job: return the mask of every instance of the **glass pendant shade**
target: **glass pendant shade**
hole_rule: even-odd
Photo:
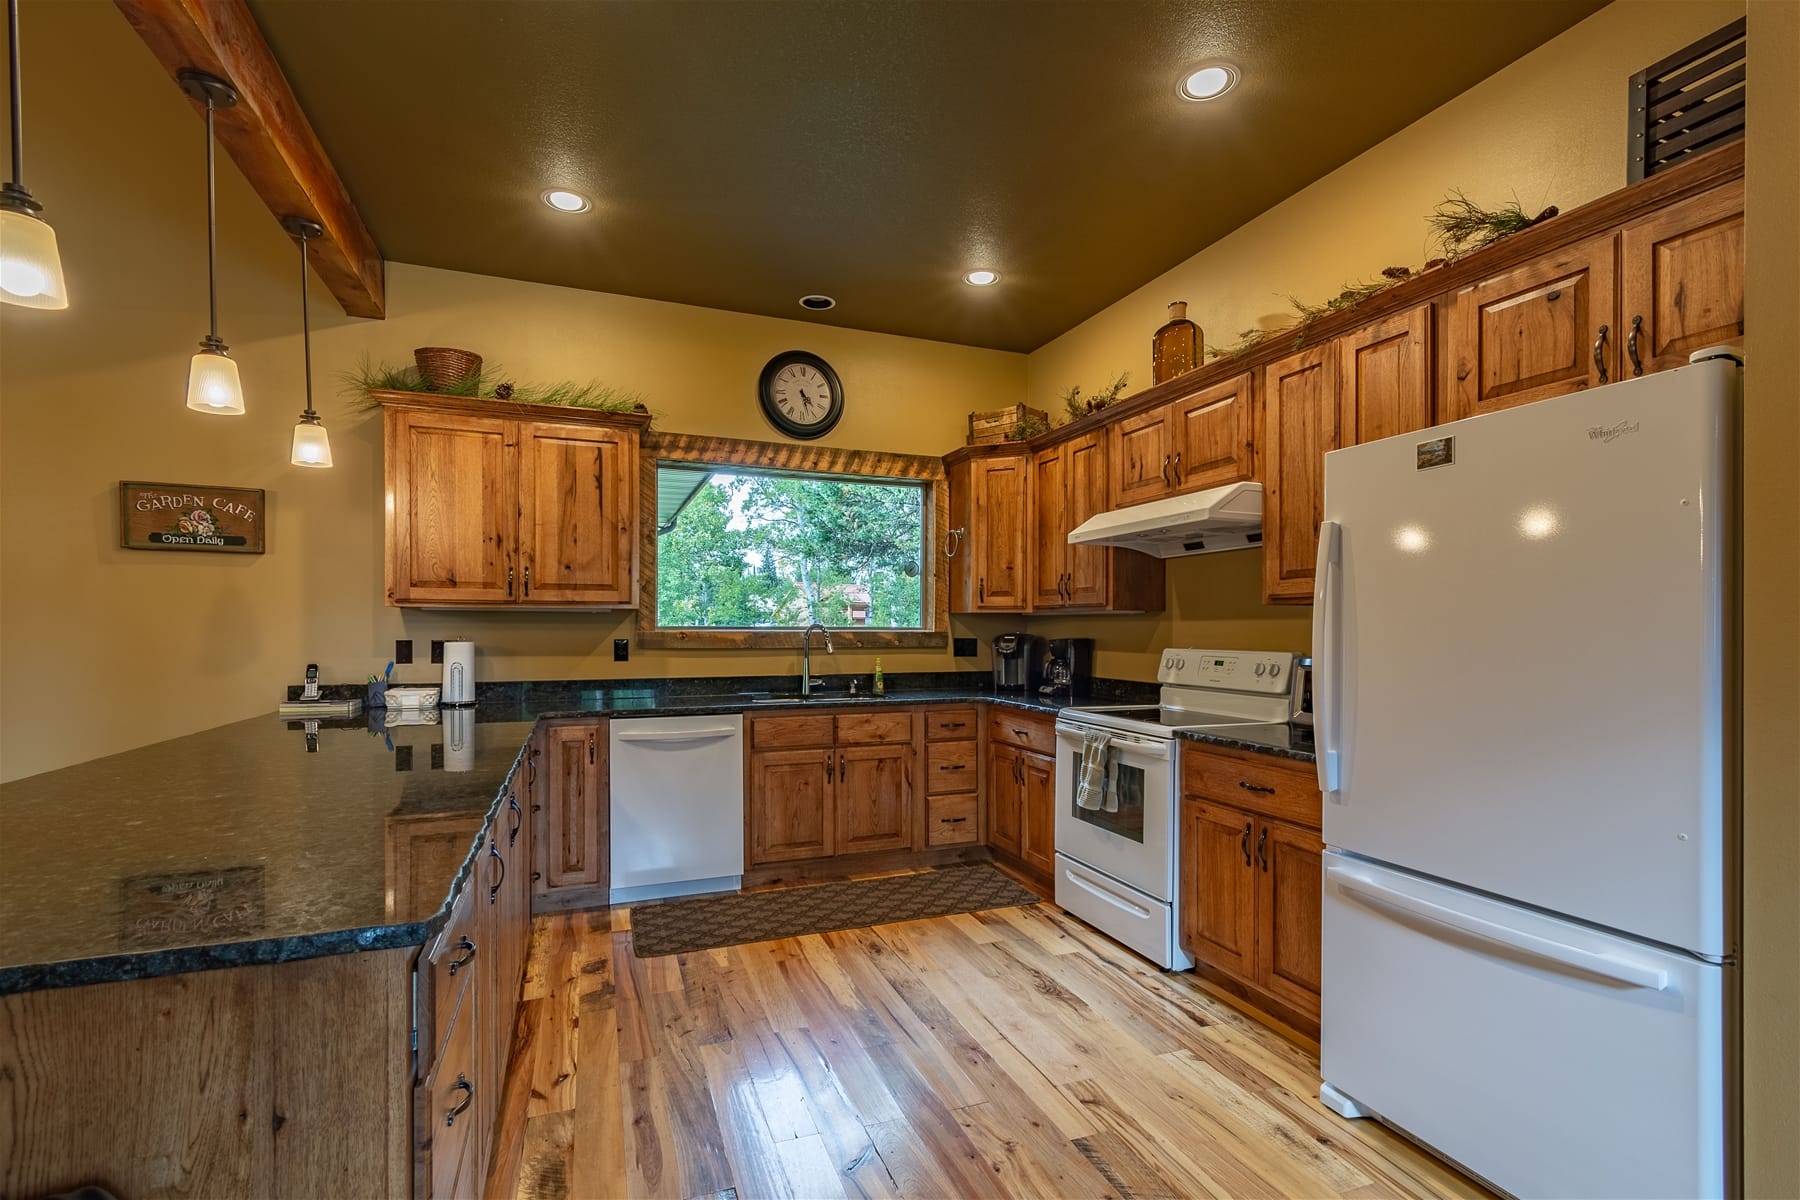
[[[293,465],[307,467],[328,468],[333,465],[328,433],[323,425],[318,422],[316,417],[309,421],[304,416],[294,428],[290,461]]]
[[[48,223],[26,212],[5,206],[0,209],[0,301],[25,307],[48,309],[65,309],[68,303],[55,232]]]
[[[191,359],[186,407],[200,412],[223,415],[243,415],[245,407],[237,365],[221,350],[204,348]]]

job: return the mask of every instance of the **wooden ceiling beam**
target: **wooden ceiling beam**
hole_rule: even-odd
[[[177,72],[194,68],[230,82],[239,95],[236,106],[215,111],[217,139],[277,218],[299,215],[318,221],[325,236],[308,244],[312,265],[349,316],[380,318],[385,314],[385,268],[379,249],[307,119],[244,0],[114,0],[120,10],[174,80]]]

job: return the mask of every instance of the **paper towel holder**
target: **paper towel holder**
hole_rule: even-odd
[[[474,666],[475,650],[473,642],[465,639],[449,639],[444,642],[443,665],[443,677],[439,703],[441,707],[458,707],[471,706],[476,703]]]

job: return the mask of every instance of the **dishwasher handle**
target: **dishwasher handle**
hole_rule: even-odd
[[[614,736],[616,740],[624,742],[655,743],[688,743],[714,740],[735,736],[739,731],[734,727],[727,726],[677,731],[672,730],[636,732],[628,731],[615,731]]]

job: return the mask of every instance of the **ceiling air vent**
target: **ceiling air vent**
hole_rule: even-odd
[[[1629,81],[1628,124],[1628,183],[1641,180],[1692,154],[1715,148],[1743,136],[1745,115],[1746,19],[1741,18],[1637,73]]]

